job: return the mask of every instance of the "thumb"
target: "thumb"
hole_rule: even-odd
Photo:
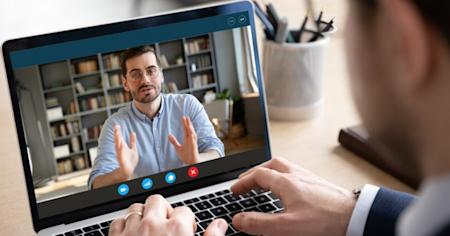
[[[280,225],[277,219],[279,214],[272,214],[256,212],[244,212],[235,215],[232,222],[233,226],[238,230],[249,234],[256,235],[265,235],[269,234],[272,235],[275,227]],[[276,231],[274,235],[277,235]]]
[[[227,222],[223,219],[219,219],[216,219],[212,222],[209,225],[205,231],[204,236],[222,236],[226,233],[228,226]]]

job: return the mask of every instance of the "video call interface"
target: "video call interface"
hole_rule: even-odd
[[[85,51],[75,50],[59,50],[60,58],[24,63],[13,63],[16,88],[37,203],[41,216],[49,216],[57,211],[42,208],[38,206],[51,206],[51,202],[90,192],[107,195],[108,199],[119,199],[137,193],[154,190],[218,173],[202,163],[239,155],[244,159],[247,152],[264,149],[265,143],[264,117],[262,113],[253,50],[253,41],[247,12],[223,17],[225,27],[217,30],[167,38],[157,41],[151,36],[158,33],[148,28],[151,33],[138,44],[117,38],[114,50]],[[160,104],[153,117],[148,116],[144,107],[149,107],[151,103]],[[128,55],[126,62],[121,61]],[[92,43],[99,43],[93,38]]]

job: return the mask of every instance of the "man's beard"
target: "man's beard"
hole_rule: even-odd
[[[137,91],[131,91],[131,94],[134,100],[140,103],[150,103],[154,101],[154,100],[158,98],[161,92],[161,84],[154,85],[146,84],[141,86],[140,86]],[[149,94],[140,95],[141,91],[145,89],[154,89],[155,91],[155,93],[154,94],[148,93]]]

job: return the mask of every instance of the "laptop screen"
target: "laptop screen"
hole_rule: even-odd
[[[39,220],[125,199],[138,195],[156,193],[163,189],[176,187],[191,182],[259,163],[268,158],[269,148],[265,110],[254,36],[253,17],[250,11],[225,12],[221,13],[197,10],[192,12],[147,18],[27,39],[28,43],[17,50],[11,50],[8,55],[10,69],[9,80],[24,163],[32,177],[33,190]]]

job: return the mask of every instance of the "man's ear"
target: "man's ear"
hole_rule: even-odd
[[[394,46],[398,48],[397,53],[399,54],[397,58],[401,60],[401,63],[404,68],[403,72],[404,78],[408,78],[405,85],[411,85],[413,89],[427,82],[432,59],[431,61],[430,30],[422,15],[412,1],[408,0],[379,0],[380,6],[380,10],[384,12],[383,16],[389,18],[381,22],[389,22],[389,25],[381,26],[379,27],[391,27],[397,37],[388,35],[380,36],[385,38],[385,40],[396,40]]]
[[[130,91],[127,79],[122,75],[121,74],[121,78],[124,89],[126,92],[130,92]]]

